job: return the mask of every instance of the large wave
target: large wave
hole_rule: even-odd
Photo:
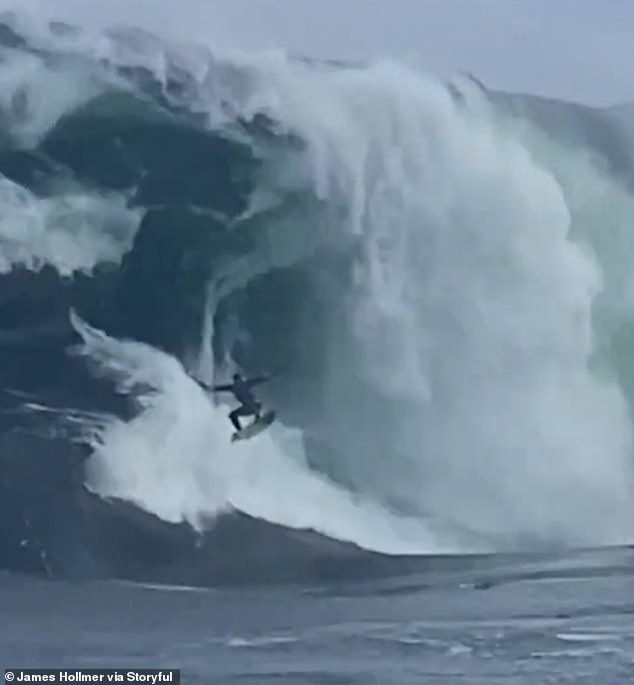
[[[7,450],[68,455],[67,497],[84,483],[90,494],[50,532],[50,499],[34,504],[27,492],[50,472],[29,458],[28,478],[16,461],[3,456],[6,502],[1,528],[6,565],[18,564],[24,540],[37,540],[38,554],[108,559],[112,572],[129,576],[138,561],[126,542],[142,511],[176,527],[184,522],[205,539],[236,514],[291,530],[308,530],[376,552],[409,555],[621,543],[632,540],[634,501],[631,406],[634,399],[628,348],[631,337],[631,120],[626,111],[599,111],[538,99],[489,93],[468,78],[448,85],[390,62],[351,67],[293,60],[280,53],[228,56],[200,48],[181,49],[139,31],[104,32],[97,49],[76,29],[55,25],[34,35],[9,16],[1,31],[0,272],[0,340],[5,348]],[[261,391],[264,401],[278,410],[279,422],[255,440],[231,445],[228,400],[207,396],[191,378],[223,382],[236,367],[252,373],[283,368],[284,373]],[[95,542],[115,516],[119,544]],[[34,534],[33,506],[49,524]],[[14,436],[35,430],[42,447]],[[173,535],[156,523],[158,547]],[[235,527],[228,548],[247,543]],[[83,551],[69,556],[70,536]]]

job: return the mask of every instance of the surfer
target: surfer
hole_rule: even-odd
[[[244,379],[239,373],[233,375],[232,383],[214,386],[208,388],[215,392],[231,392],[241,405],[229,413],[229,418],[237,431],[241,431],[240,417],[254,416],[256,421],[260,420],[260,415],[262,406],[253,395],[252,388],[256,385],[271,379],[271,376],[262,376],[249,379]]]

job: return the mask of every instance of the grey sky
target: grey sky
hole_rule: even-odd
[[[364,60],[387,56],[403,58],[444,78],[460,70],[470,71],[491,87],[549,95],[596,105],[634,100],[634,0],[103,0],[20,0],[19,6],[39,4],[41,12],[88,24],[129,21],[175,37],[209,40],[222,47],[249,49],[276,47],[313,57],[359,59]],[[0,0],[0,7],[18,7],[17,0]]]

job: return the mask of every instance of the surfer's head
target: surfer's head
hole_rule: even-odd
[[[241,374],[235,373],[233,375],[233,383],[238,382],[242,380],[242,379],[240,375]]]

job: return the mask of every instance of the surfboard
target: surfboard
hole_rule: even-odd
[[[276,414],[274,410],[270,410],[260,416],[260,418],[248,425],[244,427],[239,431],[233,433],[231,437],[232,442],[249,439],[255,436],[272,424],[276,417]]]

